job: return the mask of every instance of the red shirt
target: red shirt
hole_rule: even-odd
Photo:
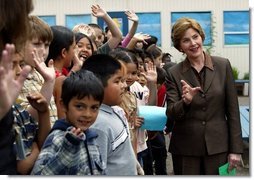
[[[55,70],[55,72],[56,78],[62,75],[67,76],[69,72],[68,71],[66,68],[62,68],[62,72],[60,72],[57,70]]]
[[[158,88],[157,95],[157,106],[162,107],[164,107],[166,98],[166,87],[164,83],[163,83],[159,89]]]

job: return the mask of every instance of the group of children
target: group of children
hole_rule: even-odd
[[[103,18],[107,25],[107,36],[103,34],[103,30],[97,24],[79,24],[71,30],[63,26],[54,26],[50,27],[37,16],[29,16],[28,20],[31,31],[22,49],[16,52],[13,58],[9,57],[14,53],[14,47],[7,45],[2,54],[1,65],[14,74],[16,81],[24,82],[22,89],[13,106],[14,118],[13,129],[15,133],[15,141],[12,146],[16,149],[17,174],[52,175],[136,175],[153,174],[153,161],[155,160],[155,174],[166,175],[166,146],[163,132],[156,132],[157,141],[150,137],[148,132],[140,128],[144,120],[138,113],[138,106],[143,105],[156,105],[165,106],[164,102],[157,105],[158,96],[157,91],[163,96],[158,99],[165,99],[165,89],[158,91],[163,85],[165,78],[164,70],[161,66],[163,54],[159,47],[155,44],[147,46],[150,36],[136,32],[138,24],[138,16],[132,11],[126,11],[126,16],[134,23],[124,40],[119,29],[105,10],[98,5],[93,5],[91,9],[92,15],[98,18]],[[160,153],[149,141],[158,142],[163,151],[162,156],[156,157]],[[138,48],[138,43],[143,44],[146,48]],[[1,116],[0,119],[11,118],[7,117]],[[12,69],[8,66],[13,63]],[[30,65],[32,70],[25,66]],[[8,57],[11,62],[7,62]]]

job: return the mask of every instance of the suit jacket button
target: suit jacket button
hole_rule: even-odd
[[[202,121],[202,125],[205,125],[207,123],[204,121]]]
[[[201,94],[201,97],[205,98],[205,94]]]

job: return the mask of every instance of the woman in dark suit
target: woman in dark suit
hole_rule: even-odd
[[[231,67],[229,60],[221,57],[211,56],[204,52],[203,47],[203,43],[205,39],[205,35],[199,23],[192,19],[188,18],[181,18],[173,25],[171,37],[175,48],[186,55],[186,59],[171,68],[167,69],[166,85],[167,87],[167,109],[166,113],[169,119],[173,119],[174,123],[169,149],[172,154],[174,173],[177,175],[196,175],[200,174],[207,175],[215,175],[219,173],[218,168],[228,162],[229,166],[228,170],[237,167],[240,163],[243,150],[238,100]]]

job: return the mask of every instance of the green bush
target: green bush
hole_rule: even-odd
[[[249,80],[249,72],[245,73],[244,74],[243,80],[244,79],[245,80]]]
[[[233,75],[234,79],[237,80],[239,75],[239,72],[237,68],[236,67],[232,67]]]

